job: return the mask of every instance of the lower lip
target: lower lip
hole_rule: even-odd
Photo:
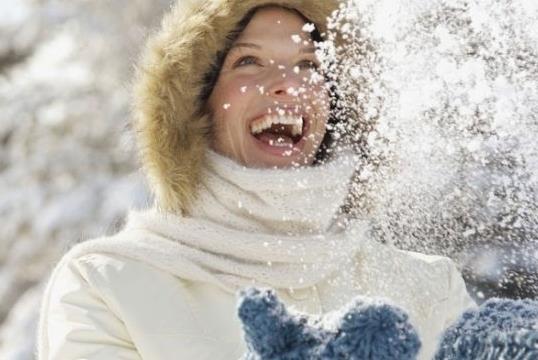
[[[302,137],[299,142],[292,144],[294,145],[290,147],[286,146],[272,146],[264,142],[257,139],[256,137],[252,136],[257,146],[263,151],[279,157],[291,157],[301,153],[305,145],[305,137]]]
[[[296,143],[295,143],[290,147],[286,146],[282,147],[278,146],[272,146],[264,142],[259,140],[255,136],[251,134],[252,138],[253,138],[256,145],[263,151],[275,156],[284,157],[292,157],[302,153],[306,142],[306,136],[302,136],[300,140]],[[309,124],[307,120],[305,120],[306,122],[303,130],[303,134],[308,134]]]

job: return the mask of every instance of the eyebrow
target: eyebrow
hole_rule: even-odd
[[[253,43],[243,42],[239,43],[237,43],[233,44],[231,49],[243,47],[256,49],[261,50],[262,48],[261,46]],[[315,53],[316,49],[315,47],[306,47],[308,48],[304,48],[300,49],[299,53]]]

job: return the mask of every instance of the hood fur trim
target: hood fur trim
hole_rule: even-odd
[[[197,185],[200,181],[201,170],[209,140],[210,121],[206,115],[201,115],[198,97],[202,89],[204,76],[212,66],[218,52],[224,49],[227,35],[252,7],[270,4],[280,5],[297,10],[316,24],[321,32],[326,31],[326,19],[338,6],[339,0],[178,0],[169,13],[164,17],[160,31],[149,39],[137,70],[134,95],[134,127],[140,158],[158,207],[166,211],[187,214],[196,197]]]

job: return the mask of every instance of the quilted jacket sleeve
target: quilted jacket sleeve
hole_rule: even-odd
[[[38,360],[69,360],[73,359],[98,360],[142,360],[132,342],[126,328],[121,319],[116,316],[99,294],[98,290],[90,286],[84,274],[77,265],[77,261],[72,259],[63,259],[58,265],[52,274],[44,294],[39,324],[38,343]]]
[[[449,290],[447,306],[446,305],[447,315],[444,328],[446,328],[455,322],[462,314],[465,310],[478,306],[470,296],[466,288],[466,286],[461,274],[452,260],[448,260],[449,274]]]

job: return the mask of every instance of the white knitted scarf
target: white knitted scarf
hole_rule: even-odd
[[[145,262],[188,280],[213,283],[229,292],[234,292],[247,285],[269,286],[275,288],[303,288],[313,286],[335,272],[356,254],[368,225],[360,222],[345,226],[339,222],[339,210],[347,195],[349,182],[355,165],[354,157],[347,153],[323,165],[284,169],[261,169],[247,168],[209,150],[208,165],[204,170],[198,199],[191,216],[184,217],[162,212],[155,208],[143,211],[131,211],[125,228],[115,236],[87,241],[72,248],[71,255],[76,256],[86,253],[111,253]]]

